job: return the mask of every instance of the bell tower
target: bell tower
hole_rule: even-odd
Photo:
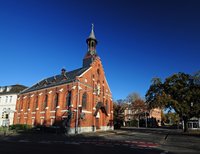
[[[89,36],[86,40],[87,45],[88,49],[88,50],[83,60],[83,67],[87,67],[90,66],[90,65],[98,55],[97,56],[96,48],[97,42],[94,32],[94,24],[92,24],[92,28]]]

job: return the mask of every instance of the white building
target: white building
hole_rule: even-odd
[[[0,118],[0,126],[6,126],[11,125],[13,124],[14,114],[16,106],[17,98],[18,93],[28,87],[26,87],[22,85],[13,85],[9,86],[0,86]]]

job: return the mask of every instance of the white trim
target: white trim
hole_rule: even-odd
[[[55,119],[55,116],[50,116],[51,119]]]
[[[62,88],[58,91],[62,92],[63,90],[63,88]]]
[[[27,114],[27,112],[26,112],[23,114]]]
[[[23,99],[26,99],[27,97],[28,96],[24,96]]]
[[[32,117],[32,119],[35,119],[35,117]]]
[[[62,116],[62,118],[68,118],[68,116]]]
[[[58,109],[61,107],[59,106],[55,107]]]
[[[55,113],[57,111],[50,111],[50,113]]]
[[[93,113],[90,111],[82,110],[83,113],[91,113],[89,114]]]
[[[37,112],[31,112],[31,114],[35,114]]]
[[[33,94],[29,97],[33,97],[35,95]]]
[[[40,116],[40,119],[44,119],[43,115],[41,118]]]
[[[40,113],[45,113],[45,111],[41,111]]]
[[[39,95],[41,96],[43,94],[42,91]]]
[[[44,109],[48,110],[49,107],[48,106]]]
[[[61,112],[68,112],[68,110],[61,110]]]
[[[52,90],[47,93],[51,94],[52,92]]]
[[[81,77],[91,69],[93,67],[91,67],[86,70],[80,75],[77,77]]]

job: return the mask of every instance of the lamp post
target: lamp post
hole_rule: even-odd
[[[77,85],[76,83],[75,87],[74,85],[72,89],[74,89],[74,91],[77,87],[77,93],[73,96],[72,101],[72,105],[75,97],[76,101],[76,105],[75,108],[77,109],[73,110],[76,112],[75,118],[76,116],[75,123],[75,134],[78,134],[79,132],[79,128],[78,130],[79,124],[79,119],[81,115],[78,114],[80,114],[79,111],[81,111],[82,107],[80,103],[80,97],[81,89],[83,93],[84,92],[92,92],[92,94],[96,94],[101,95],[99,94],[103,92],[100,92],[100,89],[97,85],[97,88],[92,87],[88,87],[91,89],[87,90],[83,90],[82,89],[81,86],[79,85],[84,83],[82,83],[78,80],[76,80]],[[93,109],[94,111],[94,106]]]

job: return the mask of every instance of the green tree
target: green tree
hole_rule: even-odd
[[[132,93],[131,93],[127,96],[126,100],[128,103],[132,103],[137,100],[141,100],[141,98],[139,94],[134,92]]]
[[[113,118],[114,122],[114,125],[123,125],[124,117],[124,111],[126,107],[126,106],[125,102],[124,104],[122,100],[118,101],[117,101],[113,103],[113,107],[114,111],[113,115],[114,119]]]
[[[159,78],[155,78],[152,80],[152,84],[146,94],[146,101],[148,104],[150,108],[159,107],[163,108],[163,107],[172,109],[173,108],[180,118],[184,120],[184,131],[187,131],[187,120],[194,116],[200,117],[200,87],[199,80],[200,82],[200,77],[199,73],[198,73],[193,76],[188,74],[182,73],[177,73],[165,79],[166,80],[162,83],[160,79]]]

